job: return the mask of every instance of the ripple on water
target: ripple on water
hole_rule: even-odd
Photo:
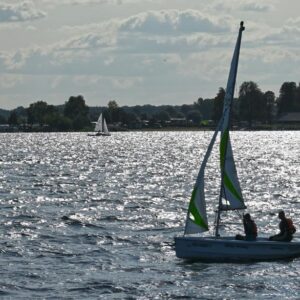
[[[113,133],[110,138],[89,138],[83,133],[59,133],[1,134],[0,165],[0,213],[1,219],[0,286],[0,296],[16,299],[49,298],[56,296],[62,298],[151,299],[266,299],[298,298],[299,261],[249,264],[219,264],[187,263],[175,258],[173,236],[182,234],[187,206],[200,163],[212,134],[211,132],[136,132],[132,133]],[[299,228],[300,184],[299,152],[300,132],[232,132],[232,143],[241,184],[248,208],[256,221],[261,235],[268,235],[277,230],[278,222],[276,215],[279,208],[286,210]],[[207,170],[207,208],[210,223],[214,218],[214,209],[219,191],[218,160],[218,150],[214,149]],[[233,213],[223,217],[231,223],[223,229],[237,233],[242,229]]]

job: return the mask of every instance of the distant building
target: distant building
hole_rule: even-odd
[[[277,120],[278,123],[291,124],[300,124],[300,112],[293,112],[289,113],[286,113],[281,115]]]
[[[171,125],[169,126],[187,126],[187,121],[185,117],[181,118],[170,118],[169,124]]]

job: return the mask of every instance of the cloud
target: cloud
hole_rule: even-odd
[[[219,18],[208,15],[196,10],[186,10],[182,11],[174,10],[165,10],[161,11],[150,11],[138,14],[123,20],[113,20],[99,25],[94,24],[78,27],[74,29],[66,28],[69,32],[82,32],[78,37],[71,39],[59,47],[71,50],[88,50],[111,51],[117,53],[161,53],[184,52],[192,52],[202,50],[207,48],[230,44],[232,40],[229,36],[223,34],[231,31],[233,20],[227,17]],[[85,34],[84,32],[90,32]]]
[[[275,45],[286,48],[291,47],[295,48],[296,47],[300,48],[300,28],[297,26],[285,25],[281,28],[272,30],[267,33],[262,40],[262,42],[268,45]]]
[[[22,82],[22,77],[21,75],[7,74],[1,74],[0,77],[0,87],[3,89],[10,89],[14,88],[14,87]]]
[[[138,14],[125,19],[115,19],[99,24],[84,25],[80,29],[77,25],[75,32],[83,32],[78,36],[45,48],[34,48],[3,54],[0,63],[8,72],[23,72],[37,74],[50,73],[60,75],[85,73],[89,75],[101,73],[111,76],[114,71],[118,75],[125,76],[126,72],[133,76],[139,76],[143,73],[148,74],[150,70],[143,68],[143,62],[140,66],[139,59],[146,61],[151,56],[160,63],[165,55],[175,54],[185,57],[194,54],[200,53],[209,60],[210,53],[214,50],[229,54],[235,42],[238,22],[226,16],[217,17],[195,10],[173,10],[151,11]],[[288,39],[294,42],[300,39],[300,32],[297,27],[299,19],[289,20],[287,25],[280,29],[264,28],[259,24],[247,23],[247,35],[245,43],[248,47],[265,47],[272,45],[286,43]]]
[[[123,21],[120,25],[119,30],[122,31],[151,33],[159,35],[164,34],[183,34],[197,32],[226,32],[230,31],[231,27],[229,18],[218,18],[205,14],[200,11],[191,9],[182,11],[176,10],[150,11],[133,16]]]
[[[138,14],[125,19],[116,19],[99,24],[86,25],[81,28],[76,27],[76,32],[87,32],[70,39],[42,49],[38,47],[24,50],[19,50],[14,53],[3,53],[0,57],[0,67],[9,72],[14,73],[39,74],[68,75],[77,74],[111,76],[129,76],[133,77],[150,76],[155,73],[159,74],[163,71],[171,73],[182,68],[182,60],[190,65],[190,73],[200,74],[204,71],[212,77],[220,71],[210,65],[215,61],[223,63],[225,54],[231,56],[231,51],[236,39],[237,28],[232,29],[238,22],[225,16],[218,18],[196,10],[164,10],[160,11],[150,11]],[[270,44],[280,43],[289,27],[278,30],[263,30],[264,35],[259,34],[262,30],[260,25],[248,24],[246,46],[256,48],[258,44],[262,49]],[[130,86],[130,82],[118,80],[116,86]],[[199,67],[193,66],[191,57],[196,58],[196,63]],[[170,57],[175,58],[172,64]],[[224,57],[219,57],[218,52]]]
[[[32,1],[41,2],[45,4],[56,5],[86,5],[84,6],[91,5],[118,5],[127,4],[138,3],[142,1],[140,0],[34,0]],[[151,2],[154,0],[143,0],[144,4],[146,2]]]
[[[262,12],[268,12],[272,10],[273,8],[274,7],[270,4],[265,3],[261,3],[261,1],[247,1],[245,2],[240,4],[240,9],[245,11]]]
[[[262,3],[262,1],[258,0],[242,0],[244,1],[236,0],[232,0],[227,2],[221,1],[217,1],[214,5],[215,9],[222,9],[228,11],[238,11],[236,10],[242,11],[246,11],[258,13],[266,13],[271,11],[275,9],[274,8],[273,2],[275,2],[271,0],[267,0]]]
[[[128,18],[111,20],[100,24],[93,24],[68,28],[68,35],[74,37],[44,48],[21,49],[13,53],[0,53],[0,68],[12,77],[4,78],[4,85],[8,87],[16,82],[19,86],[18,94],[29,93],[26,88],[35,86],[34,93],[58,93],[62,90],[65,95],[80,93],[91,96],[94,90],[108,98],[112,97],[126,99],[130,99],[134,90],[135,99],[139,98],[153,103],[150,97],[160,100],[167,96],[167,90],[174,88],[172,97],[185,97],[191,99],[193,90],[204,98],[211,90],[225,85],[239,24],[237,20],[224,16],[216,17],[198,10],[173,10],[150,11],[134,15]],[[291,48],[288,40],[298,43],[300,36],[298,26],[299,19],[291,19],[281,28],[273,28],[257,23],[247,22],[241,52],[239,72],[239,80],[259,80],[272,79],[275,84],[280,81],[279,69],[289,70],[289,75],[295,75],[299,71],[296,67],[299,60],[297,48]],[[26,79],[21,83],[13,80],[13,75],[25,75]],[[197,91],[199,82],[204,83],[201,88]],[[184,86],[184,91],[178,89]],[[94,95],[96,100],[99,95]]]
[[[37,9],[32,1],[23,1],[20,3],[16,4],[0,3],[0,22],[21,22],[39,19],[45,17],[46,15],[45,13]]]

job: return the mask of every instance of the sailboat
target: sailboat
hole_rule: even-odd
[[[106,121],[104,117],[101,113],[97,121],[98,122],[92,122],[95,123],[95,127],[94,130],[95,134],[87,134],[90,136],[110,136],[110,134],[107,127]]]
[[[238,64],[242,35],[244,28],[243,22],[241,22],[231,64],[224,100],[223,109],[223,113],[210,142],[202,162],[192,194],[188,209],[186,220],[184,235],[180,237],[175,237],[175,244],[176,256],[179,258],[204,261],[209,262],[226,262],[261,261],[292,258],[300,256],[300,242],[286,242],[270,241],[266,238],[258,238],[254,241],[240,240],[236,240],[234,236],[220,236],[220,220],[222,212],[227,211],[242,210],[246,209],[246,207],[239,182],[235,165],[229,132],[230,122],[230,114],[233,100]],[[215,222],[215,236],[205,236],[200,234],[209,230],[206,210],[205,193],[205,182],[204,175],[207,162],[211,153],[217,137],[220,132],[220,172],[221,178],[220,189]]]

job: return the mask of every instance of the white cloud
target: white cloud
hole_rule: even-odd
[[[21,2],[13,4],[4,3],[0,3],[0,22],[20,22],[33,20],[43,18],[47,15],[45,13],[37,9],[32,1],[21,1]]]
[[[104,0],[32,0],[38,3],[50,4],[51,6],[60,5],[86,5],[84,6],[91,5],[117,5],[137,3],[142,2],[144,3],[149,2],[153,2],[153,0]]]
[[[158,103],[163,99],[167,102],[179,101],[188,103],[196,99],[191,97],[204,96],[213,96],[220,86],[225,86],[231,57],[236,39],[239,23],[234,17],[222,14],[216,15],[203,10],[192,9],[186,10],[165,9],[157,11],[148,11],[95,24],[72,25],[65,26],[60,30],[70,38],[47,47],[34,47],[13,52],[0,52],[0,69],[11,74],[4,79],[2,85],[16,89],[16,94],[53,95],[61,95],[65,99],[72,94],[82,94],[99,100],[100,94],[105,100],[119,97],[128,104],[140,99],[144,102]],[[297,66],[300,60],[297,49],[300,45],[299,18],[291,19],[277,28],[255,20],[246,21],[246,30],[243,37],[238,80],[260,80],[259,84],[268,81],[279,85],[283,82],[281,71],[289,72],[289,76],[299,76]],[[21,76],[23,82],[15,80],[13,76]],[[62,98],[57,98],[58,104],[63,102]],[[22,77],[26,73],[26,80]],[[25,29],[30,30],[27,25]]]
[[[287,26],[296,27],[300,27],[300,17],[296,18],[289,18],[286,23]]]
[[[165,34],[188,34],[194,32],[228,32],[231,28],[231,21],[228,17],[218,18],[205,14],[200,11],[191,9],[182,11],[176,10],[150,11],[133,16],[122,22],[119,28],[120,31],[139,32],[149,33],[158,35]]]
[[[15,87],[18,84],[22,83],[23,80],[22,75],[8,74],[1,74],[0,77],[0,87],[3,89],[11,89]]]
[[[37,47],[25,50],[20,50],[11,54],[2,54],[0,61],[5,69],[10,72],[32,74],[79,75],[124,76],[133,77],[150,76],[164,72],[176,72],[185,76],[189,73],[198,76],[205,73],[212,78],[221,71],[224,71],[223,64],[225,55],[229,60],[235,40],[237,28],[231,33],[231,23],[238,23],[227,17],[216,18],[195,10],[180,11],[176,10],[164,10],[162,11],[150,11],[121,20],[114,20],[101,24],[84,25],[84,31],[92,30],[94,31],[43,49]],[[294,42],[300,39],[300,32],[297,27],[286,26],[281,29],[275,29],[261,30],[262,25],[250,23],[246,30],[250,30],[249,35],[245,37],[245,43],[248,47],[264,49],[270,45],[281,44],[289,39]],[[117,80],[116,86],[130,87],[131,78],[128,82]],[[263,63],[271,63],[271,55],[264,51],[265,59],[260,56]],[[295,20],[290,20],[288,24],[294,24]],[[185,64],[190,65],[188,69],[184,69]],[[294,57],[288,56],[291,61]]]
[[[245,11],[259,13],[266,13],[272,11],[274,8],[274,0],[266,0],[262,2],[261,0],[245,0],[241,1],[239,0],[231,0],[226,2],[224,1],[218,0],[214,5],[216,9],[219,8],[223,9],[227,11],[234,11],[238,10],[241,11]]]
[[[260,1],[243,1],[243,3],[241,3],[239,7],[240,7],[241,10],[249,11],[260,12],[268,12],[272,10],[273,9],[273,5],[267,3],[263,3]]]

